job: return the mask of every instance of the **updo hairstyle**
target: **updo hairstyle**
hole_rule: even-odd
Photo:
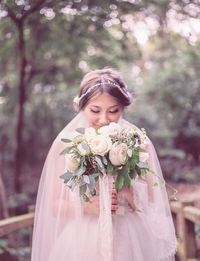
[[[132,101],[132,97],[128,90],[127,91],[126,85],[121,77],[118,72],[110,68],[105,68],[103,69],[95,70],[88,73],[84,76],[82,80],[80,85],[78,97],[75,98],[79,101],[77,102],[76,102],[75,106],[78,111],[82,110],[87,104],[90,100],[93,97],[104,92],[105,92],[116,98],[119,103],[124,107],[130,105]]]

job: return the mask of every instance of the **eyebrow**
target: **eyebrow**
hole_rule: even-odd
[[[117,105],[110,106],[109,109],[113,108],[114,107],[119,107],[121,105],[115,104]],[[91,105],[91,107],[95,107],[99,109],[102,107],[95,105]]]

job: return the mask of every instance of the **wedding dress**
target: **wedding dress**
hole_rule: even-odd
[[[38,191],[34,226],[32,256],[32,261],[173,261],[176,248],[176,238],[167,196],[165,188],[158,186],[152,189],[152,184],[160,181],[156,176],[163,177],[156,154],[152,144],[150,142],[148,150],[150,154],[150,165],[157,175],[150,174],[147,181],[136,180],[132,180],[131,185],[133,192],[133,199],[137,209],[132,208],[127,201],[123,190],[118,193],[117,197],[118,205],[118,209],[115,214],[111,214],[111,202],[110,198],[113,179],[112,175],[105,175],[103,179],[99,178],[98,191],[100,199],[100,214],[83,213],[78,193],[75,189],[72,193],[59,177],[65,172],[65,163],[64,156],[59,155],[65,145],[60,138],[71,138],[76,135],[75,129],[79,127],[88,127],[84,114],[81,111],[61,132],[54,141],[46,159],[43,170]],[[118,123],[122,126],[128,128],[133,125],[121,118]]]

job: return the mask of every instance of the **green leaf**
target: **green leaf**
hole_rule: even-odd
[[[130,174],[126,174],[124,180],[124,184],[129,188],[131,184],[131,179],[129,175]]]
[[[98,168],[102,173],[104,170],[104,165],[103,164],[100,156],[95,156],[96,162],[97,160]]]
[[[83,196],[85,202],[88,202],[90,200],[88,196],[85,194]]]
[[[131,178],[131,179],[135,179],[137,177],[137,173],[135,169],[136,168],[130,170],[129,175]]]
[[[86,142],[82,142],[81,145],[83,149],[87,151],[87,153],[90,152],[90,148],[87,144]]]
[[[131,181],[131,179],[129,175],[130,169],[130,162],[129,160],[123,169],[122,174],[123,176],[124,174],[124,184],[128,187],[130,187]]]
[[[93,196],[97,195],[96,194],[96,189],[92,190],[94,191],[90,191],[90,194]]]
[[[73,175],[73,173],[69,172],[68,172],[64,173],[64,174],[60,176],[60,178],[65,180],[65,182],[68,182]]]
[[[81,205],[83,206],[85,201],[84,200],[83,194],[81,195],[80,196]]]
[[[69,143],[73,141],[69,139],[61,139],[61,141],[65,142],[63,143]]]
[[[164,179],[161,179],[161,186],[164,187],[165,187],[166,183]]]
[[[91,176],[95,178],[96,178],[100,176],[100,173],[94,173],[88,177],[92,177]]]
[[[146,178],[146,176],[147,170],[145,169],[141,169],[141,178]]]
[[[81,203],[82,207],[84,204],[84,202],[88,202],[89,201],[89,197],[84,193],[83,194],[82,193],[80,197]]]
[[[87,185],[85,184],[84,184],[79,187],[80,195],[84,194],[85,193],[87,189]]]
[[[108,161],[107,166],[107,173],[112,173],[113,169],[114,169],[112,164]]]
[[[133,141],[133,145],[135,145],[136,144],[136,140],[134,136],[132,136],[131,140]]]
[[[132,157],[131,160],[131,167],[134,168],[135,166],[139,161],[139,153],[137,151],[133,151]]]
[[[137,166],[142,169],[147,169],[148,170],[149,169],[149,165],[145,162],[140,162],[136,164],[138,165]]]
[[[89,176],[87,175],[83,175],[83,179],[85,183],[89,184],[90,182]]]
[[[79,167],[76,171],[75,171],[73,175],[76,176],[80,177],[86,170],[86,167],[84,166]]]
[[[153,174],[155,174],[155,171],[150,168],[148,169],[150,170],[147,170]]]
[[[139,147],[138,151],[141,152],[145,152],[147,151]]]
[[[105,156],[103,156],[102,159],[104,164],[107,165],[108,163],[108,162]]]
[[[140,176],[141,174],[141,169],[136,165],[135,164],[135,169],[138,175]]]
[[[60,154],[60,155],[64,155],[69,153],[73,147],[74,146],[69,146],[71,147],[66,147]]]
[[[91,174],[89,177],[90,183],[88,185],[90,191],[92,194],[95,188],[95,179]]]
[[[82,134],[86,133],[85,132],[85,129],[83,128],[77,128],[76,131]]]
[[[157,184],[159,183],[155,182],[152,187],[157,187],[159,185]]]
[[[117,177],[116,181],[115,182],[115,186],[118,193],[122,188],[124,184],[124,176],[121,174],[120,173]]]
[[[87,165],[86,164],[85,156],[81,156],[80,159],[80,166],[83,167],[83,165]]]
[[[69,180],[72,182],[67,186],[73,191],[76,185],[76,181],[73,179]]]

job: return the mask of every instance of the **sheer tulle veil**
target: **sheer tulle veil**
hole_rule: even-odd
[[[81,229],[86,217],[82,212],[78,191],[75,189],[72,193],[59,177],[65,172],[65,158],[59,154],[66,145],[61,140],[61,138],[71,138],[78,133],[74,129],[82,127],[87,128],[88,124],[83,112],[79,112],[75,117],[58,135],[51,146],[44,165],[39,185],[36,205],[34,227],[32,253],[32,261],[56,261],[53,257],[53,250],[55,247],[59,248],[58,243],[64,231],[72,240],[65,241],[67,245],[69,241],[70,246],[65,246],[79,249],[79,251],[74,250],[79,256],[81,252],[83,257],[76,256],[68,261],[83,260],[90,260],[89,257],[84,256],[84,248],[88,248],[90,244],[87,240],[87,230],[85,236],[85,244],[79,245],[78,235],[77,240],[76,244],[72,244],[73,239],[73,235],[77,235]],[[165,188],[158,186],[152,189],[152,185],[156,180],[159,184],[161,182],[155,175],[149,174],[147,180],[148,193],[143,189],[144,183],[133,181],[132,185],[135,197],[135,203],[141,211],[137,211],[140,218],[144,220],[152,234],[155,245],[160,247],[156,249],[159,260],[168,260],[165,258],[174,256],[176,248],[176,240],[168,199]],[[101,261],[113,261],[113,240],[112,221],[108,175],[105,175],[104,178],[99,180],[100,208],[100,212],[97,225],[98,229],[97,233],[98,237],[96,242],[91,242],[93,245],[90,250],[96,253],[96,260]],[[159,177],[163,177],[153,144],[150,142],[148,146],[150,157],[149,163],[151,167]],[[122,126],[129,128],[131,124],[121,117],[118,123]],[[60,251],[63,251],[60,245]],[[143,235],[145,242],[145,235]],[[74,231],[71,230],[72,226]]]

